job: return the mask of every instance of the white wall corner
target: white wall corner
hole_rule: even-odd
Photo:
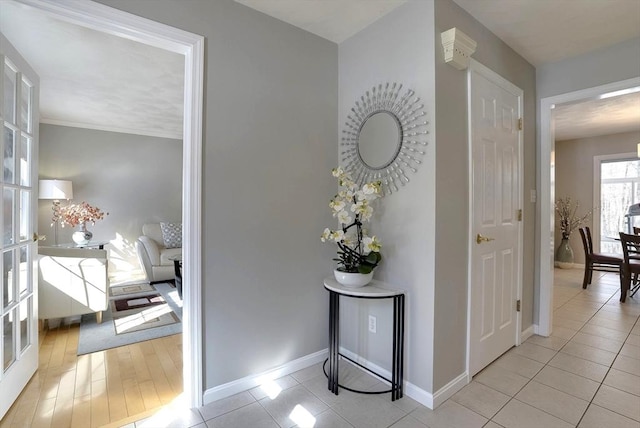
[[[232,381],[206,390],[203,397],[203,406],[213,402],[259,386],[270,380],[274,380],[324,361],[328,356],[328,348],[308,355],[289,362],[277,368]]]
[[[468,68],[471,55],[476,51],[477,43],[467,35],[455,27],[441,33],[441,40],[444,50],[444,56],[445,62],[451,65],[458,70],[463,70]]]

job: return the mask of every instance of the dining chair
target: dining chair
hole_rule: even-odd
[[[620,302],[625,302],[627,294],[631,292],[630,297],[633,297],[640,287],[640,281],[637,280],[640,276],[640,235],[627,234],[620,231],[620,239],[622,244],[624,260],[622,265],[621,284],[621,291]]]
[[[621,266],[623,262],[623,258],[619,254],[601,253],[594,253],[590,228],[585,226],[579,229],[585,253],[585,270],[583,284],[583,289],[586,289],[589,284],[591,284],[593,271],[611,272],[621,274]],[[622,276],[620,277],[621,285],[622,290]]]
[[[635,227],[634,225],[633,229],[633,233],[636,235],[640,235],[640,227]]]

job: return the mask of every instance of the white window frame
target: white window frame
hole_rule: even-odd
[[[594,207],[598,207],[597,215],[593,215],[593,231],[592,236],[594,252],[600,252],[601,248],[600,231],[601,233],[601,217],[599,208],[601,205],[601,167],[602,163],[617,161],[634,160],[638,159],[637,153],[629,152],[631,153],[623,153],[594,156],[594,164],[593,175],[594,179],[593,186],[593,195]]]

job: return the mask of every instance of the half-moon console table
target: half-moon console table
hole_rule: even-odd
[[[330,292],[329,337],[329,356],[324,366],[328,365],[328,369],[325,373],[328,379],[328,389],[338,396],[338,387],[354,392],[368,394],[381,394],[391,392],[392,402],[403,397],[404,324],[405,291],[392,289],[389,284],[374,279],[368,286],[357,288],[344,287],[331,277],[326,277],[324,281],[324,287]],[[393,339],[392,362],[392,376],[390,380],[371,370],[348,357],[340,353],[339,310],[339,304],[340,296],[365,299],[393,299]],[[352,389],[339,384],[338,378],[339,368],[339,357],[345,358],[358,366],[391,384],[391,389],[384,391],[361,391]]]

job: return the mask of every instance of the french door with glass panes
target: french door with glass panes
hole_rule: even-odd
[[[0,295],[0,418],[4,417],[10,407],[34,373],[38,364],[37,287],[34,267],[37,256],[37,246],[35,242],[36,212],[37,155],[38,107],[38,77],[0,33],[0,58],[2,66],[3,83],[0,87],[0,119],[3,125],[0,147],[3,157],[2,172],[0,176],[0,191],[2,195],[2,209],[0,213],[0,223],[2,227],[0,270],[3,274]]]

